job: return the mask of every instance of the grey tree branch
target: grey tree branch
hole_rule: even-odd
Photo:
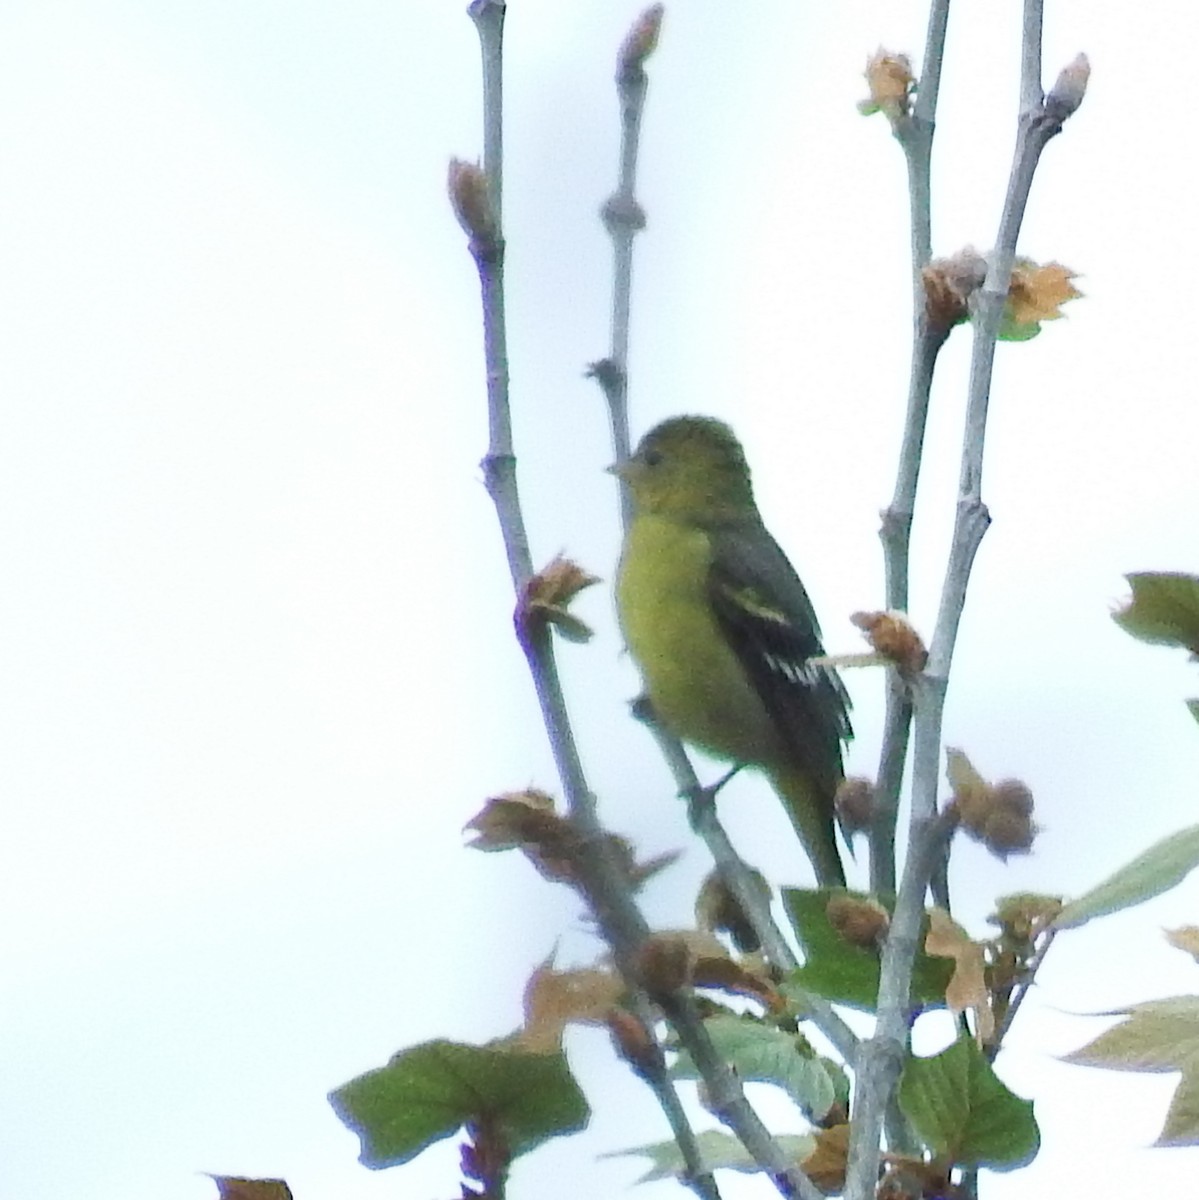
[[[932,0],[923,61],[913,108],[893,120],[894,133],[904,152],[908,178],[913,299],[913,340],[906,415],[893,498],[882,516],[880,532],[884,554],[886,606],[891,612],[908,610],[910,539],[932,381],[938,355],[950,329],[929,323],[923,273],[931,258],[931,159],[940,77],[948,22],[949,0]],[[876,814],[870,833],[870,890],[893,893],[896,885],[895,840],[900,795],[909,742],[912,706],[909,686],[893,668],[888,673],[885,721],[875,791]]]
[[[645,215],[635,193],[641,126],[648,86],[645,62],[656,47],[664,10],[660,3],[647,8],[634,24],[618,52],[615,79],[620,110],[621,132],[618,186],[601,208],[601,216],[613,246],[613,282],[609,356],[591,368],[603,390],[608,404],[612,441],[617,463],[625,461],[631,452],[627,389],[634,237],[645,227]],[[623,483],[620,490],[622,525],[626,529],[632,518],[631,496]]]
[[[469,236],[481,286],[490,442],[483,463],[485,483],[496,507],[518,606],[534,573],[520,502],[511,425],[503,279],[504,243],[502,228],[502,39],[506,0],[474,0],[468,10],[480,37],[484,79],[485,169],[454,161],[450,167],[450,193],[457,217]],[[623,868],[601,827],[572,732],[547,625],[516,622],[573,824],[587,847],[577,860],[578,884],[624,976],[632,980],[634,956],[649,930],[634,900]],[[820,1200],[820,1194],[799,1168],[789,1164],[744,1096],[738,1078],[716,1053],[690,997],[682,993],[664,999],[663,1009],[718,1102],[717,1111],[768,1172],[783,1195]],[[720,1200],[713,1175],[704,1167],[696,1138],[659,1054],[640,1068],[666,1112],[687,1167],[687,1182],[701,1200]],[[653,1018],[647,997],[636,995],[633,1007],[651,1044]]]
[[[656,46],[664,9],[657,3],[641,13],[619,50],[615,80],[620,108],[621,130],[620,158],[617,188],[601,208],[601,217],[613,243],[613,271],[610,355],[591,366],[590,371],[603,390],[608,406],[615,461],[622,462],[632,453],[628,401],[628,350],[630,327],[634,236],[645,226],[645,213],[635,193],[641,126],[648,86],[645,63]],[[717,816],[714,803],[690,805],[693,828],[705,842],[721,876],[745,912],[768,958],[784,971],[797,967],[797,958],[754,884],[750,868],[737,852]],[[695,797],[705,793],[681,742],[654,719],[651,713],[643,713],[645,722],[656,740],[682,796]],[[849,1062],[856,1051],[857,1037],[826,1001],[811,993],[803,996],[810,1019]],[[633,515],[628,487],[620,482],[621,526],[627,531]]]
[[[878,1150],[884,1114],[902,1066],[906,1036],[910,982],[924,911],[924,897],[938,860],[949,814],[937,815],[936,795],[940,770],[942,721],[950,667],[973,561],[991,519],[980,495],[987,410],[996,341],[1010,282],[1016,244],[1034,174],[1043,148],[1082,101],[1088,68],[1082,55],[1062,72],[1054,89],[1044,99],[1039,91],[1042,0],[1025,0],[1019,118],[1017,143],[995,249],[982,287],[972,296],[974,335],[955,526],[928,663],[915,695],[913,774],[909,850],[889,933],[883,949],[876,1030],[860,1051],[845,1197],[849,1200],[869,1200],[878,1178]]]
[[[534,573],[517,485],[511,426],[503,278],[504,244],[502,230],[502,42],[505,0],[475,0],[468,10],[478,30],[482,52],[484,86],[485,202],[476,194],[472,212],[469,182],[455,192],[455,174],[451,168],[451,191],[459,217],[471,236],[470,246],[480,277],[489,419],[489,448],[483,463],[486,485],[496,507],[514,588],[520,598]],[[569,720],[548,630],[543,625],[520,636],[573,823],[589,839],[589,849],[580,862],[581,887],[604,935],[626,975],[635,950],[649,932],[600,827],[593,795],[588,788]],[[713,1174],[705,1168],[695,1136],[659,1050],[640,1069],[667,1117],[688,1169],[688,1183],[701,1200],[720,1200]],[[694,1054],[712,1048],[701,1025],[691,1012],[678,1033]],[[649,1044],[655,1045],[653,1012],[646,997],[635,994],[633,1006]],[[458,181],[470,181],[469,172],[459,172]]]

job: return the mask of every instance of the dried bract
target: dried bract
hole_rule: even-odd
[[[514,615],[514,621],[522,641],[541,628],[552,626],[569,641],[585,642],[591,638],[593,632],[587,624],[569,612],[569,606],[579,592],[599,582],[598,578],[563,556],[559,554],[545,567],[530,578],[523,590]]]
[[[927,649],[904,613],[875,611],[871,612],[858,612],[851,615],[851,622],[862,630],[875,652],[891,661],[905,674],[917,674],[922,670],[927,660]]]

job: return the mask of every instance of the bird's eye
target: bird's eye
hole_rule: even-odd
[[[654,467],[660,464],[662,460],[662,456],[661,452],[655,449],[646,449],[641,456],[642,460],[648,467]]]

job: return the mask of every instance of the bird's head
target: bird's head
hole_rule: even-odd
[[[727,424],[709,417],[684,416],[667,419],[645,434],[630,459],[610,469],[629,486],[637,511],[700,521],[733,519],[755,512],[749,469],[741,445]]]

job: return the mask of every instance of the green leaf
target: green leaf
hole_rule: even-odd
[[[805,951],[805,963],[788,976],[789,980],[830,1000],[872,1012],[876,1006],[880,971],[880,959],[878,949],[854,945],[841,936],[830,922],[826,911],[830,894],[828,890],[782,889],[783,900],[794,930]],[[919,950],[914,967],[911,996],[913,1003],[925,1007],[944,1007],[945,991],[953,972],[953,960],[930,956]],[[873,897],[891,912],[894,906],[893,897]],[[927,931],[927,918],[920,935],[921,947]],[[793,999],[785,983],[781,990]]]
[[[1128,1019],[1114,1026],[1085,1046],[1065,1057],[1068,1062],[1108,1069],[1147,1072],[1180,1071],[1181,1077],[1170,1106],[1164,1126],[1155,1144],[1162,1146],[1199,1145],[1199,997],[1184,996],[1144,1003],[1103,1015],[1119,1015]]]
[[[957,1165],[1006,1170],[1028,1164],[1038,1152],[1040,1140],[1032,1103],[1016,1096],[998,1078],[971,1037],[963,1037],[932,1058],[909,1058],[900,1080],[898,1094],[900,1108],[935,1155],[944,1156]]]
[[[842,1065],[835,1060],[821,1057],[821,1060],[832,1082],[834,1090],[834,1100],[848,1113],[850,1105],[850,1083],[848,1074]]]
[[[1132,591],[1132,597],[1127,605],[1113,614],[1113,619],[1131,635],[1149,643],[1179,646],[1199,655],[1199,576],[1181,573],[1147,572],[1126,575]]]
[[[727,1169],[750,1173],[760,1171],[761,1167],[748,1153],[738,1138],[718,1130],[707,1130],[696,1135],[704,1165],[710,1170]],[[648,1156],[654,1165],[635,1182],[643,1183],[685,1176],[687,1168],[676,1141],[671,1140],[603,1154],[598,1157],[611,1158],[637,1155]],[[798,1163],[809,1157],[815,1151],[816,1141],[812,1135],[784,1135],[774,1138],[790,1161]]]
[[[742,1080],[775,1084],[789,1094],[806,1114],[818,1122],[826,1115],[836,1099],[836,1086],[823,1060],[816,1055],[802,1035],[782,1031],[752,1018],[718,1015],[703,1021],[717,1053],[732,1066]],[[676,1077],[690,1079],[700,1077],[688,1053],[681,1051],[671,1073]]]
[[[1137,905],[1176,886],[1199,862],[1199,824],[1177,832],[1158,842],[1096,887],[1066,905],[1052,923],[1051,928],[1063,929],[1081,926],[1094,918]]]
[[[997,340],[1008,342],[1023,342],[1031,340],[1039,335],[1042,331],[1041,322],[1037,321],[1023,323],[1015,322],[1006,307],[997,334]]]
[[[578,1131],[588,1122],[590,1112],[562,1054],[531,1054],[498,1042],[479,1047],[437,1039],[400,1052],[383,1067],[358,1076],[330,1093],[329,1100],[338,1117],[361,1138],[360,1161],[370,1169],[381,1169],[409,1161],[434,1142],[455,1134],[464,1124],[484,1115],[499,1121],[514,1157],[555,1136]]]

